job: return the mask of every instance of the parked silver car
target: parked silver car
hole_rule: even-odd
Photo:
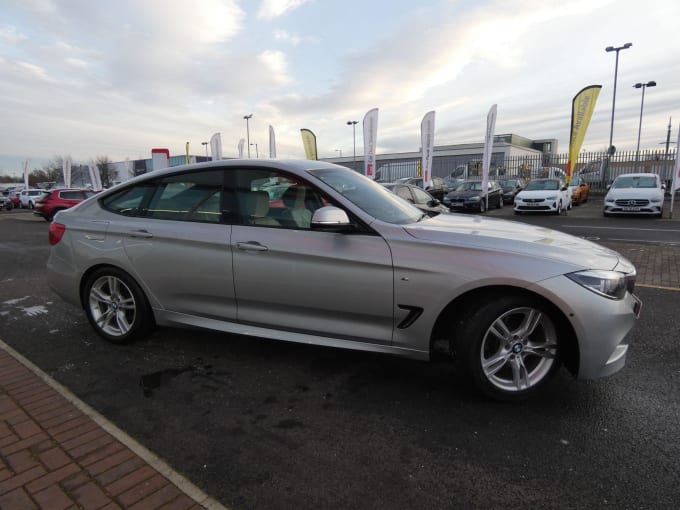
[[[449,214],[430,217],[371,180],[347,168],[317,161],[231,160],[165,169],[138,177],[58,213],[50,226],[49,284],[61,297],[83,308],[93,328],[105,339],[118,344],[148,335],[155,325],[197,327],[258,337],[394,354],[423,360],[446,355],[458,361],[478,390],[497,399],[519,399],[539,390],[563,364],[580,379],[610,375],[624,366],[631,332],[641,305],[633,293],[636,272],[632,264],[615,252],[588,241],[555,231],[495,218]]]

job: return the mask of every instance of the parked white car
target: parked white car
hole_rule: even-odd
[[[604,201],[603,215],[607,216],[619,214],[634,214],[649,215],[657,217],[662,217],[665,187],[657,174],[649,173],[632,173],[618,175],[609,188]]]
[[[515,214],[520,214],[524,212],[548,212],[556,214],[566,213],[567,210],[571,208],[571,198],[565,181],[559,178],[545,178],[543,179],[532,179],[521,192],[516,195],[514,205],[514,210]]]
[[[39,197],[41,197],[46,190],[40,189],[26,189],[21,191],[20,196],[20,208],[26,208],[33,209]]]

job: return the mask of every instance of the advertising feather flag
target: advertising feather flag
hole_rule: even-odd
[[[487,116],[487,121],[484,146],[482,164],[482,189],[485,193],[488,189],[488,184],[494,135],[497,113],[497,106],[495,103],[490,109]],[[488,207],[488,193],[486,197]]]
[[[601,85],[591,85],[581,90],[573,99],[572,103],[571,130],[569,146],[569,153],[566,171],[566,176],[567,184],[570,183],[572,172],[577,161],[578,155],[581,149],[589,123],[591,119],[598,96],[602,87]]]
[[[210,145],[211,157],[213,161],[222,159],[222,148],[221,133],[217,133],[213,134],[210,140]]]
[[[311,160],[317,160],[317,142],[316,137],[312,131],[308,129],[304,128],[300,130],[306,157],[306,159]]]
[[[376,162],[377,128],[378,126],[378,108],[373,108],[366,113],[363,120],[364,154],[364,172],[366,176],[375,180]]]
[[[431,184],[434,141],[435,111],[429,111],[423,118],[421,122],[421,144],[422,158],[421,169],[423,180],[423,189],[427,189]]]
[[[71,173],[72,161],[70,157],[65,157],[62,162],[62,166],[64,183],[65,188],[71,188]]]
[[[269,125],[269,155],[270,159],[276,159],[276,149],[275,134],[273,126]]]
[[[24,186],[27,190],[29,187],[29,173],[30,159],[27,159],[23,161],[23,174]]]

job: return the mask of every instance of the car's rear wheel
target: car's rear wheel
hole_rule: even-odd
[[[498,200],[497,207],[497,209],[499,209],[503,208],[504,204],[503,198],[501,196]]]
[[[557,332],[556,320],[546,306],[534,298],[521,296],[507,296],[482,305],[470,313],[463,314],[456,330],[457,341],[454,350],[463,362],[463,366],[476,388],[489,397],[501,400],[515,400],[524,398],[537,391],[552,379],[560,365],[560,344]]]
[[[84,302],[87,318],[97,333],[105,339],[113,343],[126,343],[146,336],[154,326],[153,314],[144,294],[136,282],[126,273],[116,268],[106,267],[92,273],[85,284],[84,291]]]

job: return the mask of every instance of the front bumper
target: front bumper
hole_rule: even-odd
[[[543,294],[547,291],[551,300],[558,305],[569,321],[574,331],[578,349],[578,366],[576,374],[578,379],[593,379],[608,376],[615,373],[624,367],[629,346],[631,342],[633,327],[639,315],[642,303],[637,297],[628,291],[622,300],[615,300],[600,296],[565,277],[561,276],[542,281],[537,284]]]
[[[663,204],[650,204],[639,206],[625,206],[614,203],[605,203],[603,211],[606,214],[613,214],[629,215],[633,214],[638,215],[661,215],[663,208]]]
[[[558,200],[544,200],[537,202],[530,202],[518,200],[515,200],[514,211],[523,212],[556,212],[558,209]]]

